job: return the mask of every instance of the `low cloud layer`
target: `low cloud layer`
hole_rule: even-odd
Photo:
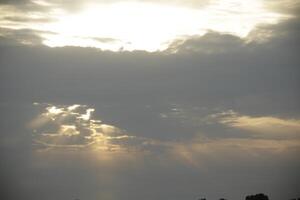
[[[72,105],[62,105],[56,106],[52,104],[40,103],[33,104],[39,107],[41,113],[27,125],[33,132],[33,143],[37,148],[37,150],[47,150],[63,148],[76,150],[85,149],[107,151],[111,151],[146,150],[147,145],[153,146],[159,148],[164,148],[164,152],[186,146],[197,146],[201,149],[206,149],[213,152],[215,148],[232,146],[240,147],[249,151],[257,149],[268,149],[277,151],[294,145],[299,146],[300,121],[293,119],[282,119],[269,116],[253,117],[245,115],[241,115],[231,110],[219,113],[211,114],[205,117],[201,117],[201,111],[198,116],[194,111],[193,115],[181,109],[173,108],[169,114],[159,114],[162,120],[170,118],[178,123],[185,123],[189,126],[194,125],[197,133],[195,136],[187,137],[183,141],[169,140],[155,140],[151,138],[144,138],[131,135],[125,131],[115,126],[103,123],[102,121],[94,118],[92,113],[96,110],[83,105],[76,104]],[[209,132],[205,134],[205,126],[210,125],[215,123],[219,123],[232,128],[246,131],[249,135],[241,138],[232,136],[230,137],[221,137],[213,139],[209,138]],[[178,156],[184,156],[181,151]],[[256,133],[253,138],[252,133]],[[279,139],[284,141],[275,141]],[[147,150],[151,152],[151,148]]]
[[[286,139],[291,137],[291,139],[295,138],[299,139],[300,137],[299,132],[300,134],[300,120],[294,119],[283,119],[275,117],[269,116],[264,116],[254,117],[245,115],[241,115],[231,110],[228,111],[212,115],[212,118],[217,118],[218,122],[230,127],[248,131],[258,133],[257,137],[264,137],[277,138],[277,137]]]

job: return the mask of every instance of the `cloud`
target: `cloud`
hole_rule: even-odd
[[[87,106],[78,104],[70,105],[59,105],[34,103],[43,112],[28,125],[33,131],[33,144],[38,152],[57,152],[69,150],[71,152],[81,150],[85,152],[102,152],[103,155],[113,153],[120,156],[126,152],[130,152],[134,155],[150,155],[165,156],[169,159],[176,160],[192,167],[201,167],[204,161],[213,157],[216,160],[220,159],[224,154],[235,159],[241,158],[242,154],[246,154],[254,158],[261,152],[265,152],[269,154],[282,154],[287,152],[291,149],[298,149],[300,145],[298,136],[300,124],[299,121],[288,120],[284,120],[272,117],[257,117],[241,116],[234,112],[230,111],[209,115],[210,116],[202,119],[202,123],[211,122],[215,121],[233,128],[257,133],[259,135],[244,137],[219,137],[215,138],[209,137],[202,132],[206,129],[201,130],[205,125],[195,126],[198,130],[196,135],[184,138],[180,140],[173,139],[167,140],[162,140],[154,139],[150,137],[146,138],[130,134],[123,130],[115,126],[103,123],[102,121],[94,118],[93,113],[95,110]],[[194,120],[187,125],[197,122],[182,111],[180,115],[172,116],[179,119],[184,119],[186,123],[190,120]],[[202,118],[198,116],[198,124]],[[171,117],[168,113],[167,118]],[[172,109],[177,113],[179,111]]]
[[[125,50],[132,51],[136,50],[157,51],[163,51],[167,49],[170,44],[178,39],[184,38],[192,36],[199,37],[211,30],[216,32],[232,34],[241,38],[245,38],[256,26],[263,23],[270,24],[276,24],[283,18],[287,18],[288,16],[266,10],[263,6],[263,2],[257,0],[249,4],[239,0],[219,0],[215,1],[204,1],[196,4],[203,6],[190,7],[182,5],[183,1],[176,1],[165,4],[155,1],[151,1],[147,3],[143,1],[129,2],[125,1],[101,2],[95,5],[95,2],[86,2],[80,1],[76,2],[46,1],[32,1],[28,3],[38,10],[24,10],[19,8],[12,3],[10,6],[2,6],[2,20],[0,17],[0,27],[13,29],[30,29],[38,31],[46,31],[55,32],[56,36],[43,34],[38,35],[43,38],[43,44],[51,47],[68,46],[92,47],[114,51]],[[95,40],[95,38],[113,38],[112,42],[108,43],[107,40]],[[78,7],[82,7],[78,11],[70,10],[70,7]],[[188,5],[197,3],[193,1],[185,4]],[[101,21],[101,27],[94,26]],[[126,24],[126,34],[124,34],[124,24]],[[236,26],[235,23],[241,23],[243,26]],[[152,16],[155,11],[156,17]]]
[[[300,138],[300,119],[284,119],[276,117],[270,116],[260,116],[256,117],[244,115],[241,115],[231,110],[228,111],[211,115],[211,117],[217,119],[218,122],[227,126],[234,128],[252,132],[257,134],[255,136],[259,138],[266,138],[264,137],[275,139],[277,138],[282,139],[287,139]]]
[[[249,169],[259,163],[263,163],[266,157],[274,157],[272,156],[283,157],[288,156],[292,152],[299,152],[300,148],[300,139],[284,139],[284,140],[245,138],[229,138],[211,139],[200,137],[202,138],[196,138],[188,142],[173,144],[170,149],[169,154],[171,158],[180,162],[188,166],[200,169],[205,169],[212,164],[218,166],[222,166],[226,168],[235,166],[237,161],[245,164],[245,168]]]
[[[32,23],[37,22],[48,22],[52,20],[48,18],[32,18],[28,17],[12,16],[8,16],[3,18],[4,21],[17,22],[28,22]]]
[[[40,35],[40,34],[47,33],[49,34],[49,32],[37,31],[29,29],[21,29],[15,30],[4,28],[0,28],[0,35],[2,38],[2,43],[3,43],[9,46],[16,45],[18,46],[23,45],[42,45],[43,38]]]
[[[110,38],[96,38],[98,37],[94,38],[95,40],[103,43],[118,42],[120,41],[118,39]]]
[[[54,0],[0,0],[0,4],[7,5],[11,5],[16,6],[32,4],[32,5],[47,6],[63,7],[68,10],[71,11],[75,11],[79,9],[86,4],[96,3],[92,0],[84,0],[86,1],[78,0],[68,0],[64,1]],[[155,3],[161,3],[169,5],[175,5],[193,7],[200,7],[208,5],[211,1],[212,0],[175,0],[169,1],[165,0],[161,1],[155,0],[147,0],[146,2]],[[105,0],[101,0],[101,2],[99,3],[106,4],[122,2],[127,2],[125,1],[131,2],[131,0],[115,0],[111,1]],[[138,2],[145,2],[145,1],[138,0]]]
[[[239,51],[244,46],[246,46],[245,40],[230,34],[222,34],[215,32],[211,31],[200,37],[199,36],[189,37],[184,40],[185,39],[178,40],[173,42],[166,51],[168,52],[175,53],[185,53],[190,54],[188,53],[209,54],[221,54],[226,52],[226,53],[235,51]]]
[[[202,36],[192,36],[181,39],[176,40],[170,44],[166,52],[172,53],[183,54],[239,54],[242,52],[247,53],[250,55],[257,49],[261,48],[265,49],[274,48],[276,49],[278,45],[287,45],[287,42],[293,48],[293,44],[298,44],[300,40],[299,37],[299,22],[298,18],[291,18],[293,19],[284,20],[280,23],[276,25],[271,25],[263,24],[259,25],[249,33],[247,37],[243,38],[238,37],[231,34],[220,33],[211,31]]]
[[[292,14],[298,16],[299,16],[299,14],[300,2],[296,0],[279,0],[275,1],[265,0],[265,3],[268,8],[281,12],[286,13]]]
[[[121,146],[113,143],[119,140],[124,140],[133,139],[136,137],[126,135],[126,133],[120,129],[114,126],[102,123],[100,120],[93,119],[92,114],[95,110],[86,106],[77,104],[68,106],[66,105],[55,106],[51,104],[42,104],[36,103],[35,105],[42,107],[42,113],[28,125],[34,132],[34,143],[40,147],[49,148],[71,148],[75,149],[86,148],[96,148],[111,151],[120,150]]]
[[[21,4],[26,3],[31,1],[29,0],[1,0],[0,3],[1,4],[13,4],[13,5],[17,4]]]
[[[60,105],[56,106],[52,104],[42,103],[33,103],[41,109],[41,114],[30,122],[28,126],[33,132],[33,145],[36,146],[38,151],[66,149],[75,150],[86,150],[121,153],[127,151],[137,152],[140,151],[148,151],[153,145],[158,147],[164,144],[160,142],[147,138],[130,135],[125,131],[115,126],[103,123],[102,121],[94,118],[92,113],[96,110],[85,105],[73,104],[75,105]]]

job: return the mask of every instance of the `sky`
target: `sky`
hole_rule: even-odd
[[[300,61],[299,57],[300,45],[300,0],[254,0],[250,1],[236,0],[147,0],[143,1],[115,0],[72,0],[0,0],[0,169],[1,199],[49,200],[196,200],[200,198],[238,200],[245,199],[245,195],[265,193],[273,200],[300,198],[300,161],[299,157],[300,149]]]

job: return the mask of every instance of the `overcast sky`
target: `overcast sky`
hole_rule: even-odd
[[[300,96],[299,92],[300,80],[300,23],[299,16],[300,2],[296,0],[215,0],[133,1],[115,0],[111,1],[79,0],[72,1],[44,0],[0,0],[0,167],[1,199],[45,200],[196,200],[200,198],[240,200],[249,194],[266,193],[273,200],[282,200],[300,197],[300,158]]]

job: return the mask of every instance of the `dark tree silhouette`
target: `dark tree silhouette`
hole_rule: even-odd
[[[260,193],[260,194],[245,196],[247,197],[244,199],[249,200],[269,200],[268,196],[264,194]]]

